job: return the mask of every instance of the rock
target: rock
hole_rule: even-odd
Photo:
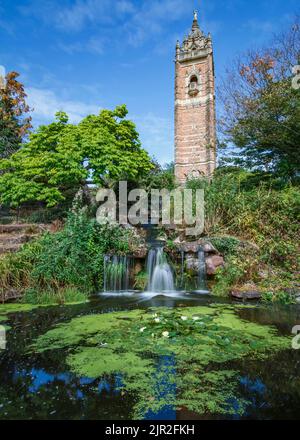
[[[194,241],[196,242],[186,242],[182,244],[181,249],[186,253],[194,253],[194,254],[198,253],[199,248],[199,244],[198,241]]]
[[[148,251],[148,249],[146,245],[143,245],[141,246],[135,250],[133,254],[134,258],[138,258],[142,259],[146,258]]]
[[[218,255],[213,255],[206,258],[206,265],[207,275],[214,275],[219,267],[223,267],[225,264],[223,257]]]
[[[261,299],[261,292],[255,289],[251,290],[239,289],[233,289],[235,290],[231,291],[231,295],[233,298],[245,300],[250,300]]]
[[[182,244],[181,237],[179,236],[172,242],[176,245],[181,245]]]
[[[143,267],[141,261],[139,260],[135,260],[134,263],[133,274],[136,275],[141,271]]]
[[[214,246],[208,241],[201,239],[196,241],[190,242],[182,241],[181,242],[180,237],[177,237],[175,241],[174,239],[174,244],[181,250],[182,250],[187,253],[194,253],[194,254],[198,253],[199,249],[201,248],[203,249],[205,253],[216,254],[218,254],[218,252]]]
[[[5,225],[0,225],[0,234],[22,233],[28,234],[39,233],[50,230],[51,226],[51,224],[7,224]]]
[[[199,263],[198,258],[191,255],[192,254],[187,254],[185,261],[186,266],[187,270],[191,270],[195,272],[195,274],[197,274],[199,269]]]
[[[214,246],[209,242],[206,242],[202,244],[200,242],[200,245],[204,251],[205,252],[207,253],[218,254],[218,252]]]

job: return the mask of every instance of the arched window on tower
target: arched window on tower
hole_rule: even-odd
[[[199,92],[199,84],[198,79],[196,75],[193,75],[190,79],[189,86],[189,90],[188,92],[190,96],[196,96]]]

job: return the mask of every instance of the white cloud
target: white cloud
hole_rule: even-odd
[[[192,11],[196,3],[195,0],[142,0],[137,3],[129,0],[116,0],[113,2],[110,0],[77,0],[67,5],[63,2],[58,6],[57,2],[31,0],[31,2],[25,6],[19,8],[23,14],[36,16],[47,24],[53,25],[61,31],[67,31],[78,32],[89,26],[96,25],[101,25],[101,36],[107,33],[108,37],[126,38],[128,43],[135,46],[139,45],[149,38],[153,39],[157,38],[165,32],[168,23],[172,23],[185,17],[190,17],[192,21]],[[78,44],[72,49],[77,50]]]
[[[77,123],[88,114],[98,114],[102,107],[95,105],[73,100],[60,99],[55,92],[49,89],[43,89],[32,87],[27,88],[28,99],[28,103],[33,110],[33,122],[35,126],[52,122],[57,111],[64,111],[68,114],[70,123]],[[129,118],[135,122],[143,147],[162,164],[168,163],[172,161],[174,152],[173,128],[173,124],[170,118],[165,118],[151,113],[147,113],[149,114],[136,116],[129,115]]]
[[[140,136],[143,148],[144,148],[162,164],[168,163],[174,160],[174,149],[173,128],[173,124],[170,118],[166,118],[158,116],[152,113],[149,113],[143,116],[132,116],[131,118],[135,123]]]
[[[55,113],[58,111],[65,111],[69,116],[70,122],[77,123],[85,116],[89,114],[98,114],[100,110],[100,106],[93,105],[71,100],[61,100],[53,91],[46,89],[40,89],[32,87],[27,89],[28,98],[28,102],[31,108],[33,108],[33,121],[35,125],[42,123],[46,123],[53,121]]]
[[[167,23],[172,23],[186,16],[191,16],[192,21],[192,12],[194,4],[194,0],[167,0],[163,1],[159,0],[153,0],[149,5],[149,1],[144,1],[139,9],[131,18],[131,20],[126,23],[125,28],[128,32],[129,43],[135,46],[139,46],[147,39],[160,36],[164,31]]]
[[[272,33],[275,29],[276,27],[272,21],[263,21],[255,19],[252,19],[246,22],[244,26],[244,27],[249,29],[254,32],[263,33]]]
[[[66,7],[61,9],[55,17],[56,25],[60,28],[68,30],[74,30],[76,31],[82,29],[87,23],[96,22],[105,22],[108,18],[107,11],[109,4],[109,0],[88,0],[84,1],[82,0],[78,0],[70,7]]]
[[[32,0],[25,6],[20,6],[19,9],[24,15],[32,15],[42,19],[47,24],[52,24],[59,29],[65,31],[72,31],[76,32],[81,30],[86,26],[93,24],[110,24],[120,17],[134,13],[135,7],[133,3],[129,0],[116,0],[112,2],[111,0],[77,0],[67,4],[63,0],[57,2],[46,0]]]
[[[92,37],[87,41],[85,42],[80,41],[80,42],[69,43],[60,42],[58,45],[59,48],[70,55],[73,55],[74,53],[87,52],[94,54],[100,55],[103,54],[104,50],[104,38]]]
[[[54,116],[57,111],[64,111],[68,114],[70,122],[77,123],[88,114],[98,114],[101,109],[99,106],[73,100],[64,100],[59,98],[52,90],[30,87],[27,89],[28,97],[28,102],[33,111],[33,122],[35,126],[42,124],[48,123],[54,120]],[[140,134],[141,141],[144,148],[162,164],[168,163],[173,160],[173,124],[171,119],[158,116],[151,113],[147,113],[149,114],[136,116],[129,115],[129,118],[135,122],[137,129]]]

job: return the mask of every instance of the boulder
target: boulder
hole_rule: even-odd
[[[217,256],[218,252],[214,246],[209,242],[200,243],[202,242],[199,243],[202,248],[205,251],[203,252],[214,254],[216,254]]]
[[[231,296],[234,298],[244,300],[256,300],[261,299],[261,292],[256,289],[252,288],[254,289],[235,289],[231,291]]]
[[[194,254],[198,253],[199,248],[199,244],[198,241],[193,241],[195,242],[186,242],[181,245],[181,249],[186,253],[194,253]]]
[[[195,241],[191,242],[181,241],[179,236],[174,241],[174,243],[179,249],[184,251],[186,253],[194,253],[194,254],[198,253],[199,249],[201,248],[203,249],[205,253],[212,254],[218,254],[218,252],[214,246],[208,241],[202,239]]]
[[[206,258],[206,267],[207,275],[214,275],[219,267],[223,267],[225,264],[223,257],[218,255],[211,255]]]

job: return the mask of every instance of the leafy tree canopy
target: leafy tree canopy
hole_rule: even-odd
[[[22,203],[37,201],[44,202],[49,208],[65,200],[69,193],[74,195],[79,189],[88,183],[106,185],[110,180],[127,179],[135,179],[151,170],[153,166],[147,152],[141,148],[139,137],[134,124],[126,118],[127,110],[125,105],[120,105],[114,111],[102,110],[99,115],[90,115],[84,118],[78,125],[70,124],[67,115],[62,112],[57,112],[55,122],[48,125],[40,126],[36,133],[32,134],[28,143],[9,158],[0,161],[0,168],[2,172],[0,179],[0,202],[19,207]]]
[[[0,87],[0,158],[4,158],[9,156],[20,148],[22,141],[31,127],[31,117],[27,115],[30,111],[29,107],[26,103],[25,99],[27,95],[24,90],[24,85],[17,80],[19,74],[16,72],[10,72],[6,75],[4,87]]]
[[[300,63],[300,24],[298,19],[290,30],[276,37],[271,47],[257,51],[252,51],[236,61],[235,65],[227,72],[227,76],[221,86],[219,95],[223,103],[223,113],[220,126],[230,148],[233,143],[238,149],[229,159],[233,163],[255,169],[275,172],[281,175],[293,177],[299,173],[300,167],[300,89],[292,87],[293,67]]]

